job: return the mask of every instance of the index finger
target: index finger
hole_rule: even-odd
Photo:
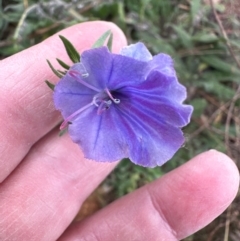
[[[126,38],[120,29],[115,25],[111,23],[99,21],[95,21],[80,24],[73,26],[62,31],[39,44],[19,53],[0,62],[0,117],[0,135],[1,139],[0,148],[0,183],[6,178],[28,152],[32,145],[52,129],[61,119],[60,115],[54,109],[52,98],[52,94],[44,82],[45,79],[50,79],[53,81],[57,81],[52,72],[47,64],[46,59],[48,59],[54,64],[56,64],[55,58],[63,59],[66,63],[70,63],[70,61],[58,36],[58,34],[62,35],[69,39],[76,47],[79,52],[89,48],[105,31],[111,29],[114,37],[113,46],[113,51],[118,52],[126,43]]]

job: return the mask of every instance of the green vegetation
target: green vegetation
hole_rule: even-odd
[[[153,54],[164,52],[170,54],[174,59],[179,79],[188,89],[188,98],[186,102],[192,104],[195,108],[191,124],[185,129],[186,143],[173,159],[160,168],[148,169],[142,168],[124,160],[108,178],[104,184],[112,187],[111,195],[114,199],[127,193],[157,178],[180,165],[199,153],[212,148],[225,152],[237,162],[240,155],[240,91],[237,91],[240,80],[240,70],[229,50],[229,45],[236,58],[240,61],[240,9],[238,1],[227,0],[215,1],[214,7],[217,11],[217,16],[223,24],[223,29],[230,41],[226,41],[209,1],[193,0],[133,0],[103,1],[99,0],[89,1],[60,0],[56,1],[36,0],[12,0],[8,1],[0,0],[0,58],[2,59],[43,40],[65,27],[84,21],[99,19],[115,22],[124,32],[128,39],[129,43],[142,41],[146,44]],[[208,241],[221,240],[224,234],[226,214],[223,214],[218,220],[199,233],[185,240],[199,241],[208,239]],[[233,228],[227,240],[240,240]],[[232,227],[239,225],[234,218],[232,222]],[[232,206],[232,214],[237,206],[236,201]],[[211,233],[212,238],[207,234]]]

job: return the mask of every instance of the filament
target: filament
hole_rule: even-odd
[[[107,88],[105,88],[105,92],[107,93],[109,97],[115,104],[119,104],[120,103],[120,99],[115,99]]]
[[[60,129],[61,130],[62,130],[67,126],[69,121],[71,121],[74,117],[88,108],[94,104],[93,102],[92,102],[88,104],[79,109],[65,119],[63,123],[61,124]]]
[[[77,71],[73,70],[70,70],[68,73],[73,77],[75,77],[78,82],[93,90],[97,92],[101,92],[101,90],[87,83],[80,78],[79,79],[79,75],[85,77],[86,77],[86,74],[82,74]]]

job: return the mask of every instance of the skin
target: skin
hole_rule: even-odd
[[[182,166],[172,171],[155,181],[116,201],[90,217],[78,223],[71,223],[83,202],[88,196],[111,171],[117,163],[101,163],[85,160],[78,146],[71,142],[67,134],[60,138],[56,126],[61,120],[59,113],[53,109],[52,93],[44,83],[45,78],[57,82],[46,62],[48,58],[56,67],[56,56],[70,64],[59,37],[55,35],[45,41],[0,62],[0,140],[0,241],[29,240],[52,241],[56,240],[67,241],[88,241],[157,240],[179,240],[190,235],[205,226],[225,210],[233,200],[238,190],[239,178],[238,170],[232,160],[225,155],[213,150],[200,154]],[[118,52],[126,44],[126,40],[122,32],[113,23],[99,22],[89,22],[76,25],[60,32],[60,34],[68,38],[77,48],[80,52],[91,47],[92,43],[106,30],[111,29],[114,34],[114,52]]]

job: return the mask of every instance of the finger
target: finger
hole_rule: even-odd
[[[72,143],[68,136],[58,137],[57,131],[54,131],[45,137],[33,147],[25,159],[4,182],[0,185],[0,240],[6,240],[17,241],[21,240],[42,241],[55,241],[62,233],[72,221],[76,215],[82,203],[86,198],[106,176],[112,170],[116,163],[99,163],[84,159],[82,153],[77,145]]]
[[[118,241],[127,240],[134,240],[138,241],[145,240],[161,240],[176,241],[188,236],[205,226],[223,212],[232,201],[237,193],[239,181],[239,174],[235,165],[228,157],[221,153],[214,151],[210,151],[197,156],[189,162],[177,169],[167,174],[158,180],[115,202],[84,221],[72,225],[58,241],[68,241],[79,240],[77,241],[112,240]]]
[[[4,180],[28,152],[32,145],[56,125],[61,119],[59,114],[54,110],[52,98],[52,93],[43,81],[47,79],[56,81],[45,59],[48,59],[55,64],[54,60],[56,57],[60,58],[64,61],[69,62],[62,43],[57,35],[60,34],[68,38],[77,48],[81,52],[86,49],[91,47],[92,43],[103,34],[106,30],[111,29],[114,36],[113,48],[115,52],[119,52],[120,48],[126,44],[126,40],[120,29],[115,25],[111,23],[97,21],[79,24],[64,30],[43,42],[2,61],[0,65],[1,72],[0,73],[0,132],[1,139],[0,150],[0,182]]]

